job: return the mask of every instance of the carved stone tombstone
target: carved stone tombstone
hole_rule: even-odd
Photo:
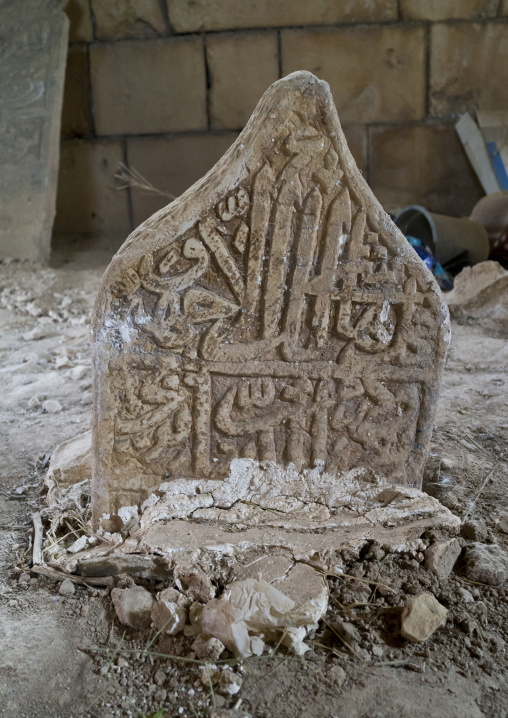
[[[0,257],[5,257],[43,261],[49,258],[53,222],[55,211],[60,139],[60,122],[65,71],[69,20],[63,12],[64,0],[0,0]]]
[[[180,198],[150,218],[130,235],[107,269],[94,311],[95,387],[93,506],[95,519],[114,516],[122,506],[138,505],[164,482],[180,479],[225,479],[233,459],[243,457],[305,469],[318,466],[338,477],[354,467],[365,467],[394,483],[420,487],[449,335],[448,313],[433,277],[379,205],[356,166],[346,144],[328,86],[304,71],[279,80],[266,92],[241,136],[215,167]]]

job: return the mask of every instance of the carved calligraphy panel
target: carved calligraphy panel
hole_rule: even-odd
[[[0,224],[0,256],[44,261],[49,258],[51,235],[55,210],[60,138],[60,121],[67,50],[68,20],[62,9],[65,4],[62,0],[0,0],[0,194],[2,198],[2,220]]]
[[[230,460],[242,457],[340,473],[362,465],[400,483],[420,483],[448,338],[448,314],[433,278],[376,201],[356,167],[345,142],[327,85],[307,73],[295,73],[269,88],[242,135],[215,168],[184,195],[136,229],[114,259],[104,279],[95,309],[95,438],[94,507],[96,517],[142,501],[162,480],[184,478],[221,479],[228,475]]]

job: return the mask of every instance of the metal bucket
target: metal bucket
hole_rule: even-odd
[[[410,205],[402,210],[395,219],[395,223],[403,234],[412,236],[420,240],[431,249],[437,260],[444,266],[456,259],[464,257],[469,264],[475,264],[486,260],[489,255],[489,241],[487,232],[483,226],[466,218],[459,218],[433,213],[418,205]]]

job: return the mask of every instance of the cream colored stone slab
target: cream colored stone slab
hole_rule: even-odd
[[[95,19],[96,27],[96,34],[98,39],[110,39],[117,40],[127,38],[151,38],[166,33],[166,25],[159,0],[105,0],[90,0]]]
[[[344,475],[355,466],[402,484],[419,486],[429,443],[440,378],[449,337],[448,312],[432,276],[379,205],[356,166],[346,144],[328,86],[309,73],[296,73],[274,84],[263,97],[243,133],[215,167],[176,201],[150,218],[130,236],[107,269],[94,309],[94,444],[93,507],[96,523],[105,514],[111,526],[122,524],[116,512],[129,513],[165,480],[221,481],[228,476],[233,458],[250,458],[270,466],[325,469],[339,492]],[[314,484],[309,501],[320,493]],[[296,501],[301,489],[290,489]]]
[[[31,0],[21,3],[14,0],[5,0],[0,6],[0,44],[1,50],[0,97],[0,256],[43,261],[49,259],[52,227],[54,218],[59,157],[60,125],[69,22],[62,10],[63,3]]]
[[[206,102],[206,80],[203,43],[199,37],[152,40],[141,42],[130,41],[96,44],[90,47],[92,87],[96,130],[98,135],[119,135],[146,134],[207,129]]]
[[[497,15],[498,0],[460,0],[458,3],[457,0],[401,0],[401,9],[403,17],[414,20],[428,20],[435,21],[457,19],[479,19],[493,17]]]
[[[343,124],[366,124],[384,122],[405,122],[423,119],[425,109],[425,31],[423,27],[380,26],[372,27],[367,26],[324,30],[285,30],[281,31],[282,70],[284,74],[294,71],[304,69],[316,72],[329,83]]]
[[[116,189],[117,183],[114,176],[124,158],[122,144],[118,141],[101,141],[70,140],[62,142],[61,150],[61,163],[58,181],[57,211],[55,219],[55,232],[85,234],[95,233],[106,235],[113,231],[127,233],[130,227],[127,197],[127,193]]]
[[[127,157],[129,166],[139,172],[156,188],[177,197],[208,172],[233,143],[237,136],[235,132],[216,133],[208,132],[183,136],[130,138],[127,141]],[[150,193],[138,188],[131,188],[134,224],[136,227],[169,202],[168,196]]]
[[[278,40],[275,32],[262,33],[242,33],[211,35],[207,37],[206,43],[207,59],[211,82],[210,93],[210,119],[213,128],[243,129],[264,90],[279,78],[278,49]]]
[[[397,19],[397,0],[311,0],[258,0],[251,2],[244,0],[195,0],[191,3],[187,0],[166,0],[171,23],[177,32],[192,32],[197,31],[302,25],[320,25],[355,22],[376,22],[393,21]]]
[[[431,28],[430,81],[430,107],[432,115],[457,114],[476,110],[505,109],[508,105],[508,89],[504,62],[500,59],[508,55],[508,33],[505,23],[489,22],[483,23],[437,24]]]

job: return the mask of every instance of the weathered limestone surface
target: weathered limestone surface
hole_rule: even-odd
[[[0,5],[0,195],[1,199],[0,222],[0,256],[45,261],[49,258],[52,225],[55,212],[56,190],[59,156],[60,124],[69,21],[61,9],[65,3],[60,0],[28,0],[22,3],[15,0],[1,0]]]
[[[94,435],[93,510],[96,523],[106,514],[112,529],[137,517],[137,505],[165,484],[190,478],[196,486],[195,508],[207,510],[199,496],[231,475],[232,459],[250,459],[254,467],[287,466],[296,479],[281,478],[280,495],[318,502],[321,471],[340,493],[341,480],[353,467],[366,473],[366,481],[420,486],[449,334],[448,313],[435,281],[375,199],[354,163],[341,129],[328,85],[303,71],[277,82],[266,92],[241,136],[213,169],[172,204],[158,212],[132,233],[107,269],[94,311]],[[255,484],[255,470],[236,499],[241,503]]]

